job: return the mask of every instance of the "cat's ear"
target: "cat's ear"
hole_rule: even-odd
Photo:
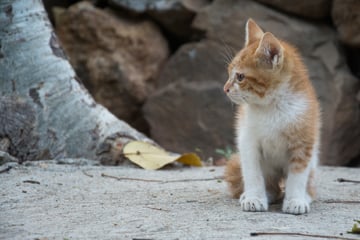
[[[247,46],[252,43],[256,41],[261,39],[264,33],[261,29],[255,22],[255,21],[250,18],[248,21],[247,20],[245,31],[246,29],[245,36],[245,46]]]
[[[272,33],[268,32],[266,32],[262,37],[258,47],[256,50],[255,55],[256,55],[258,59],[258,63],[262,66],[268,69],[274,69],[281,65],[283,61],[284,55],[284,49],[280,42]]]

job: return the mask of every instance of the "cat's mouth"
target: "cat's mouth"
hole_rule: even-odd
[[[247,99],[246,96],[245,96],[241,94],[235,93],[230,93],[232,92],[228,93],[227,94],[227,95],[231,101],[237,104],[247,103]]]

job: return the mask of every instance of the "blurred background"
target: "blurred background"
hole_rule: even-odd
[[[266,31],[270,31],[283,40],[288,41],[300,50],[321,103],[323,119],[321,163],[327,165],[360,166],[360,0],[318,0],[304,1],[282,0],[108,0],[79,1],[43,0],[56,32],[67,55],[78,76],[97,102],[105,106],[114,114],[159,143],[162,147],[175,152],[197,152],[203,159],[211,164],[221,165],[230,154],[235,151],[233,122],[236,106],[232,104],[222,92],[223,85],[227,79],[227,64],[244,43],[245,23],[250,16]]]

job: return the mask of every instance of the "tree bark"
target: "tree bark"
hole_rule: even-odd
[[[132,128],[124,122],[118,119],[106,109],[94,101],[77,77],[61,47],[49,21],[41,0],[0,0],[0,141],[3,143],[0,150],[22,161],[67,158],[86,158],[100,160],[106,164],[117,164],[119,154],[114,154],[114,144],[118,150],[123,144],[131,139],[152,141]]]

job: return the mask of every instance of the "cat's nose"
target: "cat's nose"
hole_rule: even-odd
[[[225,84],[223,89],[224,91],[224,93],[229,93],[231,85],[229,82],[225,82],[227,83]]]

